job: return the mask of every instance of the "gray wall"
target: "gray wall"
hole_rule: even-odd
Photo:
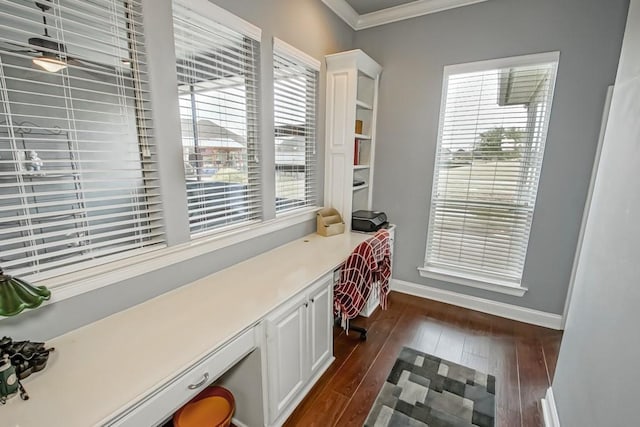
[[[0,336],[8,335],[18,339],[46,340],[144,301],[238,262],[315,231],[315,220],[227,248],[123,282],[7,319],[0,319]],[[262,0],[258,2],[247,0],[218,0],[213,2],[263,29],[262,68],[265,74],[265,82],[269,82],[271,73],[271,39],[274,35],[320,60],[326,54],[351,49],[353,39],[353,31],[318,0]],[[159,137],[180,135],[179,131],[167,127],[180,125],[177,116],[172,120],[172,106],[159,106],[161,100],[174,99],[176,88],[165,85],[167,93],[154,93],[155,109],[162,108],[165,115],[156,116],[162,128]],[[319,160],[324,158],[324,85],[321,90],[319,126]],[[263,85],[262,92],[265,119],[271,117],[273,95],[270,85]],[[273,134],[271,121],[264,119],[262,132],[263,136]],[[157,15],[167,12],[166,1],[149,13]],[[264,156],[274,156],[268,139],[263,139],[267,148]],[[273,169],[265,168],[265,179],[273,180]],[[155,58],[150,64],[167,63],[167,58]],[[319,183],[323,182],[323,165],[321,161]],[[174,175],[182,180],[182,172],[178,170]],[[265,212],[266,218],[273,217],[274,212]],[[159,154],[173,152],[165,148]],[[180,234],[176,241],[184,238],[184,233]],[[155,48],[149,53],[163,51]],[[167,315],[179,315],[179,311]],[[324,84],[324,73],[320,81]],[[163,21],[166,17],[156,16]],[[324,193],[319,187],[319,195]],[[175,110],[177,114],[177,97]]]
[[[553,390],[561,424],[565,427],[597,426],[622,427],[638,425],[637,383],[639,376],[637,366],[640,355],[640,343],[638,336],[640,293],[639,281],[640,273],[640,249],[638,242],[640,235],[640,170],[637,165],[640,154],[640,27],[640,0],[632,0],[616,84],[591,205],[580,256],[566,330],[564,335],[553,385]]]
[[[607,87],[614,80],[625,20],[628,0],[537,0],[491,0],[486,2],[357,32],[354,45],[364,50],[383,66],[380,96],[373,203],[374,209],[385,210],[393,223],[398,223],[394,278],[558,314],[562,314],[594,156]],[[429,207],[442,87],[442,72],[445,65],[541,52],[561,51],[557,81],[544,162],[522,285],[530,289],[523,298],[513,297],[428,279],[420,277],[416,268],[424,262]]]

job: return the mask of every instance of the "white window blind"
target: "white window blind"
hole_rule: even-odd
[[[436,157],[425,263],[425,269],[496,283],[517,286],[521,283],[542,163],[558,57],[557,53],[553,53],[445,67],[443,99]]]
[[[196,2],[174,1],[174,29],[180,104],[180,111],[190,227],[192,235],[233,225],[248,223],[261,218],[259,122],[258,80],[259,72],[259,36],[237,31],[189,7]]]
[[[278,213],[316,204],[316,161],[317,91],[320,62],[277,39],[274,39],[274,110],[275,156],[276,207]]]
[[[37,279],[55,275],[119,257],[163,242],[161,211],[158,198],[154,147],[151,140],[149,99],[139,0],[92,0],[45,0],[38,2],[23,0],[1,0],[0,12],[0,265],[12,273]]]

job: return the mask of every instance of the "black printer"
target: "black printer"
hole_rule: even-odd
[[[352,213],[352,230],[364,232],[373,232],[388,226],[387,216],[384,212],[363,210],[359,210]]]

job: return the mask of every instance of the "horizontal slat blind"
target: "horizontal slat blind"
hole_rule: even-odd
[[[435,167],[425,266],[464,274],[484,280],[512,283],[516,286],[521,283],[542,163],[557,62],[548,60],[540,63],[460,72],[445,67],[445,87]]]
[[[259,42],[247,35],[234,30],[189,8],[189,1],[174,1],[174,29],[180,102],[180,111],[190,227],[192,235],[236,224],[246,223],[261,219],[261,198],[258,131],[259,127],[258,90]]]
[[[0,0],[0,265],[13,274],[40,279],[95,264],[98,258],[113,260],[118,255],[160,244],[164,242],[150,115],[140,1],[103,1],[57,0],[39,2],[49,8],[43,11],[31,0]]]
[[[317,139],[316,135],[317,117],[317,89],[320,63],[311,58],[306,58],[305,54],[276,39],[274,43],[274,107],[276,207],[276,212],[284,212],[303,207],[316,205],[317,172],[316,155]]]

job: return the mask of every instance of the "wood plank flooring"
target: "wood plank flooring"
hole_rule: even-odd
[[[539,427],[543,425],[540,402],[553,377],[561,339],[561,332],[525,324],[453,306],[398,293],[392,292],[388,311],[377,310],[371,318],[357,318],[353,323],[368,328],[368,341],[359,341],[359,334],[352,332],[348,336],[339,328],[334,329],[334,353],[336,360],[286,422],[285,426],[340,426],[362,426],[375,399],[394,363],[401,348],[407,346],[496,376],[496,427]]]

